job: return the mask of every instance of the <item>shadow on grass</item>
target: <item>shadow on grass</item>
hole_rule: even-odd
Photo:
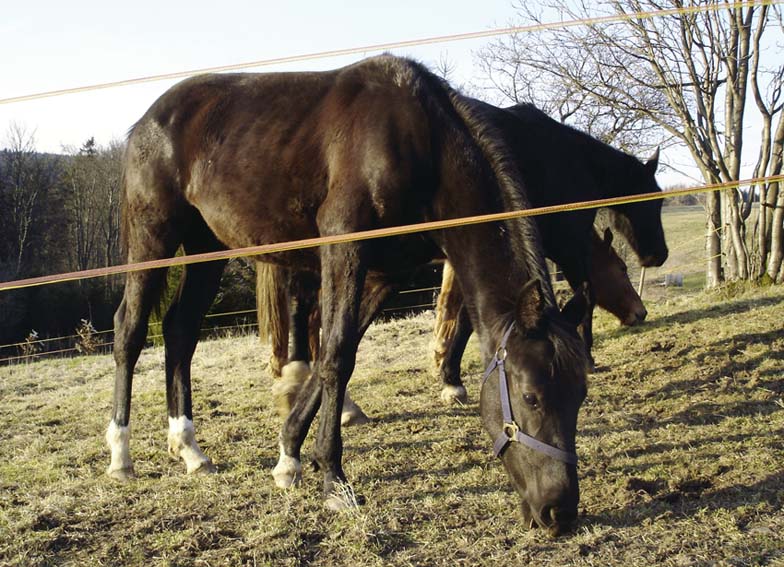
[[[693,362],[704,368],[709,368],[711,362],[713,367],[711,371],[698,378],[670,382],[661,387],[646,394],[647,398],[665,397],[669,398],[682,395],[690,395],[696,391],[714,386],[719,379],[726,377],[733,377],[738,373],[755,371],[762,363],[773,361],[784,362],[784,352],[770,347],[757,356],[746,359],[736,358],[751,346],[758,345],[769,347],[783,335],[780,328],[766,332],[740,334],[711,343],[700,349]],[[764,384],[767,389],[777,393],[784,392],[784,378],[780,369],[772,368],[759,373],[760,378],[777,377],[778,380],[765,380]],[[662,368],[667,368],[666,362]],[[679,357],[684,353],[678,352]]]
[[[784,438],[784,428],[765,432],[758,435],[743,434],[727,435],[719,435],[703,438],[696,442],[692,440],[687,446],[695,449],[714,444],[743,444],[756,437]],[[636,449],[625,449],[605,456],[611,463],[614,458],[622,456],[626,458],[634,458],[678,450],[683,450],[687,447],[685,443],[671,442],[660,442],[647,444]],[[638,473],[662,463],[658,462],[650,465],[624,465],[624,470]],[[719,458],[722,454],[718,453],[707,457]],[[676,455],[675,459],[682,460],[682,455]]]
[[[600,524],[617,528],[638,526],[646,520],[654,521],[667,511],[680,517],[693,517],[706,511],[749,509],[761,504],[767,504],[773,509],[778,509],[781,504],[781,487],[784,483],[784,472],[776,472],[757,482],[746,485],[737,484],[712,491],[709,482],[698,486],[692,490],[677,489],[669,493],[657,495],[648,502],[633,502],[620,509],[594,514],[588,514],[582,517],[581,522],[590,525]]]
[[[676,324],[687,324],[708,319],[720,319],[730,314],[739,314],[751,312],[757,309],[777,305],[781,302],[781,297],[762,297],[764,298],[730,300],[722,303],[718,303],[719,299],[710,306],[678,312],[646,320],[643,324],[633,327],[619,327],[610,329],[597,334],[597,338],[605,337],[612,338],[633,334],[643,334],[647,332]]]
[[[372,417],[372,422],[371,426],[407,422],[416,422],[422,420],[430,421],[444,415],[459,417],[468,417],[479,416],[479,411],[476,404],[470,404],[464,407],[443,405],[443,410],[438,409],[418,411],[405,411],[385,414]]]

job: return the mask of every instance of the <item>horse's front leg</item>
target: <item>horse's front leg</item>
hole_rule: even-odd
[[[321,302],[323,338],[318,361],[314,369],[314,375],[305,391],[301,394],[284,424],[281,436],[281,456],[273,474],[279,487],[287,487],[297,482],[301,471],[300,448],[321,401],[321,413],[314,451],[314,457],[324,475],[324,495],[326,505],[331,509],[341,509],[352,503],[341,497],[341,487],[346,480],[342,465],[341,413],[347,384],[355,365],[357,345],[361,334],[360,305],[366,270],[361,260],[362,244],[350,243],[325,247],[321,252],[322,280]],[[320,385],[320,392],[316,389],[315,378]]]

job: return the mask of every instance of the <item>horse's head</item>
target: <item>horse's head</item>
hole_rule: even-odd
[[[623,325],[632,326],[645,320],[647,311],[640,297],[629,280],[626,263],[620,258],[612,246],[613,234],[608,227],[604,233],[603,240],[594,230],[592,234],[592,253],[589,277],[597,304],[611,313],[619,319]]]
[[[576,332],[577,324],[584,314],[586,298],[581,294],[572,299],[559,314],[556,308],[546,307],[540,282],[535,279],[524,286],[512,322],[508,325],[483,382],[480,404],[483,423],[494,442],[496,454],[501,458],[512,483],[522,500],[522,512],[526,526],[547,528],[554,535],[567,531],[576,521],[579,493],[576,464],[575,440],[578,411],[586,395],[586,378],[587,360],[584,347]]]
[[[661,220],[662,199],[611,206],[613,227],[624,235],[637,255],[643,267],[660,266],[667,260],[668,252]],[[654,155],[644,164],[632,158],[632,162],[627,175],[619,177],[631,186],[625,189],[624,194],[637,194],[662,192],[655,179],[655,173],[658,166],[659,154],[658,148]]]

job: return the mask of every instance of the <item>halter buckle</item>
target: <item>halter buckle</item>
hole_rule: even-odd
[[[504,423],[503,427],[503,431],[510,441],[515,441],[519,431],[519,427],[516,423],[512,422],[513,423]]]

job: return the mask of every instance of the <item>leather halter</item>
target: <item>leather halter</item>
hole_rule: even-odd
[[[499,387],[503,419],[503,428],[501,433],[494,442],[494,453],[497,458],[510,442],[518,442],[534,450],[547,455],[555,459],[569,464],[576,465],[578,461],[576,453],[566,451],[545,443],[521,431],[512,416],[511,403],[505,368],[505,361],[507,354],[506,344],[514,326],[514,322],[509,325],[504,334],[500,345],[484,374],[482,382],[483,385],[497,367],[499,374]]]

